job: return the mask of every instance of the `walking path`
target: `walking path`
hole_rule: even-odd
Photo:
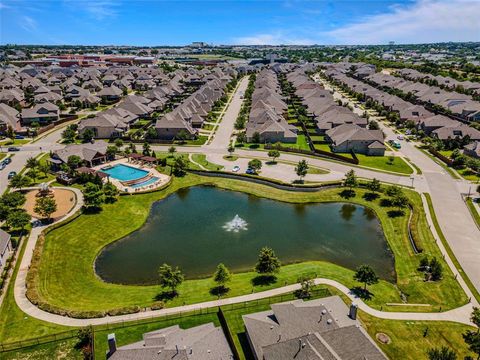
[[[83,205],[83,194],[79,189],[72,187],[56,187],[54,188],[70,190],[75,193],[76,199],[76,203],[69,213],[54,223],[42,226],[36,226],[32,228],[30,235],[25,246],[25,249],[14,284],[14,294],[15,300],[20,309],[25,312],[25,313],[35,317],[35,310],[41,311],[28,300],[26,296],[26,279],[33,255],[36,243],[43,230],[61,221],[63,221],[71,217],[79,211]],[[32,187],[24,189],[26,190],[39,189],[39,187]]]

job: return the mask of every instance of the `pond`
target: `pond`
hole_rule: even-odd
[[[95,265],[97,274],[106,282],[125,284],[152,284],[156,282],[158,267],[164,263],[179,266],[188,278],[210,277],[218,263],[222,262],[235,272],[247,271],[253,268],[260,249],[264,246],[272,247],[283,264],[312,260],[325,260],[352,269],[364,263],[371,265],[382,279],[394,280],[394,259],[386,241],[379,221],[372,210],[361,206],[343,203],[292,204],[261,198],[238,192],[223,190],[213,187],[200,186],[182,190],[153,204],[149,217],[143,227],[120,240],[106,246],[97,258]]]

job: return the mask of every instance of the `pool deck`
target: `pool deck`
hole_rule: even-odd
[[[93,170],[100,171],[107,166],[114,166],[120,164],[126,165],[135,168],[143,170],[148,171],[151,176],[158,178],[156,182],[140,187],[136,187],[125,185],[120,181],[110,176],[108,177],[111,183],[115,185],[120,191],[127,193],[139,193],[147,191],[155,190],[157,188],[161,187],[169,182],[170,176],[165,175],[158,172],[153,166],[149,166],[143,165],[139,163],[133,162],[126,158],[116,160],[93,167]]]

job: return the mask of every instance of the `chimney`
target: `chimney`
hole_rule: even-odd
[[[106,356],[107,359],[111,357],[116,351],[117,349],[116,342],[115,333],[111,333],[110,335],[109,333],[107,337],[108,341],[108,350]]]
[[[349,313],[349,317],[353,320],[356,320],[357,316],[358,306],[356,304],[352,303],[350,307]]]

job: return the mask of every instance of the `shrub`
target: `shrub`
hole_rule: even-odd
[[[113,316],[129,314],[136,313],[140,312],[141,308],[139,306],[135,305],[134,306],[130,306],[119,308],[113,309],[108,311],[107,313],[109,316]]]
[[[159,310],[164,308],[165,306],[164,302],[162,301],[156,301],[158,302],[154,302],[150,307],[151,310]]]
[[[106,313],[102,311],[77,311],[71,310],[66,313],[68,317],[80,319],[98,318],[105,317]]]

